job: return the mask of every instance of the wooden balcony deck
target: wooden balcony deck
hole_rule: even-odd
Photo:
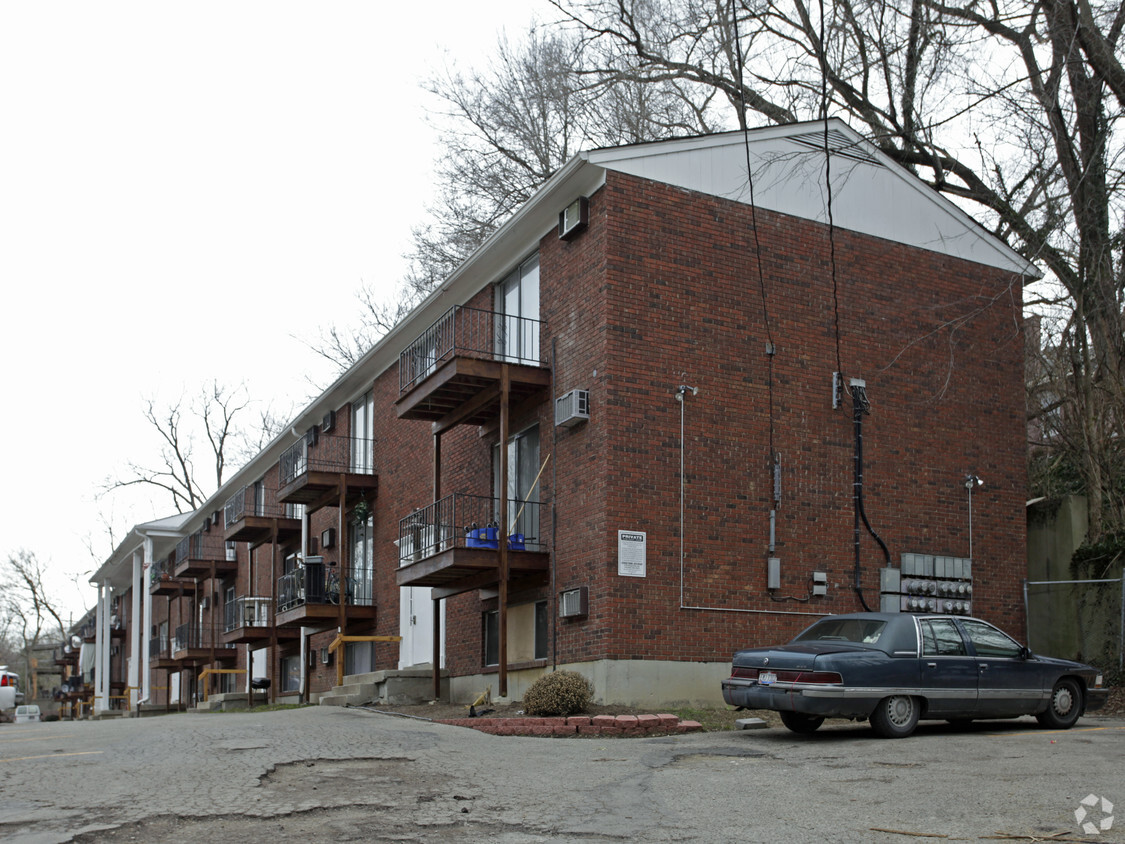
[[[303,603],[282,612],[278,612],[274,618],[278,629],[306,627],[325,628],[336,626],[339,618],[339,605],[330,603]],[[373,621],[376,617],[376,606],[348,604],[345,608],[348,623],[359,621]]]
[[[301,520],[296,518],[245,515],[230,524],[226,529],[224,536],[226,541],[247,542],[253,548],[271,541],[274,533],[274,526],[276,521],[277,539],[279,544],[299,538],[301,534]]]
[[[150,590],[151,595],[176,596],[183,594],[193,594],[198,588],[193,580],[173,577],[169,575],[164,575],[150,582]]]
[[[226,644],[242,644],[256,642],[268,642],[272,637],[273,626],[249,625],[243,625],[232,629],[221,634],[222,641]],[[299,638],[300,632],[298,627],[278,627],[277,632],[279,641],[289,641]]]
[[[292,504],[304,504],[308,513],[313,513],[326,506],[338,506],[342,485],[346,485],[345,508],[351,508],[361,500],[367,500],[376,495],[378,488],[378,476],[366,473],[319,471],[311,469],[301,473],[278,491],[278,499],[281,503]]]
[[[499,551],[491,549],[455,547],[400,567],[395,575],[398,586],[426,586],[435,588],[434,597],[448,597],[465,591],[496,586],[499,581]],[[508,550],[509,581],[540,577],[549,573],[550,553],[545,551],[522,551]]]
[[[514,407],[550,388],[551,371],[544,367],[456,355],[437,365],[431,373],[419,381],[396,401],[395,407],[398,418],[428,420],[444,427],[451,427],[455,424],[483,425],[493,421],[499,416],[501,397],[501,381],[504,368],[508,368],[510,380],[509,403]]]

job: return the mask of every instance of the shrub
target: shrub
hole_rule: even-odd
[[[525,694],[523,702],[526,714],[539,716],[570,715],[586,711],[593,697],[593,687],[585,677],[573,671],[562,670],[544,675],[532,684]]]

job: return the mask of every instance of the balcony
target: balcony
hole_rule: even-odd
[[[291,506],[278,503],[276,499],[276,491],[267,489],[262,483],[241,488],[226,503],[224,509],[225,540],[248,542],[252,548],[267,542],[283,543],[299,537],[301,532],[301,521],[292,510]]]
[[[194,594],[197,588],[194,580],[178,578],[173,575],[175,564],[173,557],[153,563],[150,567],[150,595],[180,596],[185,593]]]
[[[171,641],[170,652],[171,658],[182,667],[197,667],[211,662],[233,660],[238,656],[234,644],[228,644],[213,637],[210,629],[201,630],[193,624],[185,623],[177,627]]]
[[[227,644],[243,643],[268,640],[271,636],[273,628],[272,615],[272,597],[239,597],[225,606],[225,621],[222,639]],[[298,629],[278,630],[281,639],[289,639],[299,634]]]
[[[395,406],[399,418],[429,420],[442,430],[459,424],[482,425],[497,419],[501,403],[501,382],[506,367],[510,378],[508,401],[514,409],[550,386],[550,371],[539,362],[540,321],[455,305],[403,351],[399,360],[400,394]]]
[[[400,567],[396,575],[398,586],[426,586],[435,588],[434,597],[445,597],[473,589],[494,586],[499,582],[499,534],[496,498],[462,494],[453,494],[400,520],[398,544]],[[549,557],[542,533],[543,503],[508,500],[509,535],[507,555],[510,581],[525,580],[530,584],[542,580],[548,571]]]
[[[337,624],[340,614],[340,604],[343,599],[345,616],[349,621],[374,620],[376,610],[373,593],[373,573],[369,565],[362,565],[346,578],[342,588],[335,566],[328,566],[310,559],[293,571],[278,579],[278,600],[276,622],[278,628],[297,627],[327,627]]]
[[[313,435],[301,439],[282,454],[279,462],[280,478],[278,501],[284,504],[305,504],[307,513],[313,513],[325,506],[339,506],[342,491],[344,495],[344,507],[348,508],[375,495],[378,487],[378,480],[373,467],[373,440],[325,435]]]
[[[170,642],[165,632],[165,635],[149,640],[149,659],[150,667],[161,669],[174,669],[179,667],[178,662],[172,658],[170,647]]]
[[[223,537],[216,528],[210,531],[201,530],[185,538],[178,543],[173,558],[173,576],[187,578],[223,576],[237,571],[237,559],[234,547],[228,549]]]

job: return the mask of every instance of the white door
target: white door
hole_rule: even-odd
[[[402,587],[400,591],[400,634],[402,638],[399,649],[399,669],[418,665],[431,664],[433,659],[433,602],[431,596],[431,589],[427,587]],[[444,602],[441,609],[442,639],[440,661],[444,666]]]

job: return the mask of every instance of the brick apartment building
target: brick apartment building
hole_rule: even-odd
[[[830,125],[833,226],[826,223],[824,124],[804,124],[593,151],[571,160],[433,294],[317,399],[196,513],[138,526],[96,576],[102,603],[115,598],[130,606],[126,686],[148,703],[246,687],[251,677],[269,677],[271,697],[318,699],[345,676],[378,671],[419,674],[458,701],[484,690],[518,699],[531,680],[557,666],[585,672],[601,701],[651,705],[717,701],[732,651],[788,638],[821,614],[885,608],[971,612],[1018,632],[1023,626],[1020,581],[1025,569],[1022,282],[1037,271],[954,206],[834,120]]]

